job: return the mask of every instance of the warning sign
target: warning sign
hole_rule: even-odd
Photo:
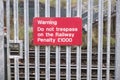
[[[33,44],[36,45],[81,45],[82,43],[82,19],[80,18],[49,18],[37,17],[33,19]]]

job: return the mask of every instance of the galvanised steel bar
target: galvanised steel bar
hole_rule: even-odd
[[[93,16],[92,18],[93,12],[93,0],[88,0],[88,19],[87,32],[87,80],[91,80],[91,76],[92,72],[91,70],[92,66],[91,67],[92,63],[92,20]]]
[[[25,57],[24,55],[25,65],[25,80],[29,80],[29,0],[24,0],[24,53]]]
[[[45,0],[45,17],[50,17],[50,0]]]
[[[14,0],[13,5],[14,3],[14,40],[16,44],[17,40],[19,40],[19,33],[18,35],[19,31],[19,27],[18,29],[19,24],[18,17],[18,0]]]
[[[60,46],[56,46],[56,80],[60,80],[60,56],[61,58],[60,51]],[[56,17],[60,17],[61,12],[60,14],[61,11],[59,10],[61,9],[60,0],[56,0]]]
[[[77,75],[76,79],[77,78],[76,80],[81,80],[81,46],[79,47],[78,45],[77,50],[77,57],[76,55],[77,59],[77,66],[76,64],[77,68],[77,72],[75,73],[77,73],[76,77]]]
[[[46,69],[45,74],[46,79],[44,80],[50,80],[50,46],[47,46],[45,50],[45,55],[46,53],[45,57],[46,55],[45,60],[46,64],[45,71]]]
[[[120,0],[117,0],[116,5],[116,45],[115,49],[116,47],[115,54],[115,80],[119,80],[120,78]]]
[[[77,17],[81,17],[82,19],[82,8],[83,4],[82,6],[82,0],[77,0]]]
[[[34,0],[34,2],[35,12],[34,10],[35,17],[39,17],[40,15],[39,11],[40,13],[40,1],[38,0]]]
[[[56,46],[56,80],[60,80],[60,47],[58,46]]]
[[[5,68],[4,63],[5,65],[4,59],[5,61],[4,56],[4,13],[3,0],[0,0],[0,6],[1,4],[0,13],[0,17],[1,15],[0,22],[0,71],[1,71],[0,75],[0,79],[3,80],[5,79]]]
[[[71,80],[71,46],[67,46],[66,49],[66,80]]]
[[[9,48],[10,34],[10,0],[7,0],[6,3],[6,20],[7,34],[7,78],[10,80],[11,80],[11,76],[10,63],[10,58],[9,60],[10,53]]]
[[[45,66],[46,70],[45,68],[45,74],[46,80],[50,80],[50,46],[46,46],[45,49],[45,55],[46,53],[45,57],[45,61],[46,65],[45,64],[46,68]],[[45,17],[50,17],[50,0],[45,0]]]
[[[39,50],[39,46],[35,46],[35,80],[40,80],[40,65],[39,67],[40,63],[40,55],[38,54],[40,54]],[[39,5],[39,0],[34,0],[35,2],[34,1],[35,11],[34,10],[35,17],[39,17],[39,8],[40,10]]]
[[[15,76],[15,80],[19,80],[19,59],[18,58],[14,58],[14,62],[15,60],[14,65],[15,65],[14,70],[15,74],[14,72]]]
[[[98,69],[97,80],[102,80],[102,61],[103,57],[102,59],[103,55],[102,57],[103,53],[103,0],[99,0],[99,5],[98,18]]]
[[[66,17],[71,17],[71,0],[66,0],[66,8],[67,12],[66,13]]]
[[[18,0],[14,0],[13,5],[14,3],[14,42],[16,43],[19,39],[19,28],[17,27],[19,27],[18,14]],[[15,77],[14,75],[15,79],[15,80],[19,80],[19,68],[18,59],[20,58],[14,58],[15,62],[14,65],[16,66],[14,67],[15,73]]]
[[[110,80],[110,46],[111,32],[111,0],[108,0],[108,11],[107,15],[108,13],[107,24],[107,72],[106,70],[107,74],[106,72],[107,78],[106,76],[107,80]]]
[[[81,75],[80,77],[81,73],[81,46],[77,46],[77,56],[76,54],[77,59],[76,57],[77,61],[76,59],[77,63],[76,65],[77,67],[76,76],[77,80],[81,80]],[[77,17],[78,17],[82,18],[82,0],[77,0]]]
[[[71,80],[71,46],[66,46],[66,80]],[[67,9],[66,17],[71,17],[71,0],[66,0],[66,11]]]
[[[35,46],[35,80],[39,80],[40,78],[40,61],[39,48],[38,46]]]

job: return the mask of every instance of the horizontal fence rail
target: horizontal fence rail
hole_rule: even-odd
[[[115,61],[117,65],[117,59],[115,59],[115,37],[116,11],[115,6],[116,8],[116,0],[64,0],[66,1],[60,0],[43,0],[43,2],[40,1],[42,0],[8,0],[4,1],[4,8],[6,9],[5,14],[5,25],[7,29],[7,35],[5,36],[7,39],[7,47],[6,45],[7,51],[7,76],[8,80],[115,80],[116,76],[118,80],[117,71],[115,76],[115,72],[115,68],[119,70],[115,65]],[[82,42],[83,42],[81,46],[41,46],[37,46],[33,45],[33,35],[32,37],[33,32],[32,19],[35,17],[77,17],[82,18]],[[117,40],[119,40],[118,37]],[[118,46],[117,44],[116,47]]]

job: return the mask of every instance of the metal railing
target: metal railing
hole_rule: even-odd
[[[111,23],[112,19],[112,1],[115,1],[113,0],[106,0],[107,4],[106,3],[107,7],[107,12],[106,23],[104,23],[104,6],[103,4],[104,0],[98,0],[98,10],[97,14],[94,14],[94,4],[94,0],[88,0],[87,4],[88,4],[87,9],[87,15],[83,17],[84,13],[82,12],[84,12],[82,7],[87,5],[84,5],[83,4],[83,0],[76,0],[76,17],[86,18],[87,19],[85,23],[87,24],[87,34],[86,32],[87,37],[86,41],[87,47],[83,49],[82,46],[34,46],[32,45],[31,40],[30,31],[31,28],[29,14],[30,11],[29,6],[29,0],[25,0],[21,1],[17,0],[6,0],[6,15],[5,19],[7,30],[7,36],[6,34],[7,40],[7,80],[116,80],[114,79],[119,80],[119,57],[119,38],[119,25],[117,21],[116,32],[116,36],[117,43],[116,47],[114,46],[112,50],[111,47],[111,41],[113,38],[111,40],[111,34],[114,34],[115,34],[115,31],[111,33],[111,28],[115,29],[115,25]],[[34,17],[40,17],[41,8],[39,0],[33,0],[34,4],[34,13]],[[61,0],[55,0],[55,16],[53,17],[61,17]],[[73,17],[75,16],[71,14],[72,9],[71,0],[66,0],[66,17]],[[45,17],[51,17],[50,14],[51,9],[50,6],[50,0],[45,0],[44,8],[45,13]],[[24,6],[23,10],[24,14],[23,17],[19,16],[19,2],[23,2]],[[92,43],[93,37],[93,31],[96,30],[97,38],[96,37],[97,45],[93,48],[94,43]],[[97,15],[98,22],[97,29],[94,29],[94,23],[93,25],[94,19],[94,17]],[[104,49],[104,33],[106,36],[106,46]],[[11,15],[10,7],[11,8],[10,4],[12,3],[13,7],[12,17]],[[25,38],[21,39],[20,33],[24,33],[22,36]],[[117,16],[117,18],[118,22],[119,20],[119,10]],[[1,73],[0,78],[2,80],[4,80]],[[19,22],[20,18],[22,18],[22,22]],[[3,23],[0,19],[0,23],[4,24]],[[1,24],[0,25],[0,33],[1,31]],[[19,28],[23,27],[23,29],[22,30]],[[120,3],[120,0],[116,1]],[[115,75],[115,69],[117,70]],[[3,52],[0,54],[2,55],[4,53]],[[1,50],[2,52],[1,48],[0,46],[0,52]],[[116,48],[116,53],[115,55],[115,50]],[[0,42],[1,45],[3,43],[1,42]],[[104,29],[106,29],[106,33],[105,31]],[[116,65],[115,67],[115,63],[116,61]],[[32,48],[31,50],[31,44]],[[1,5],[1,0],[0,3]],[[0,10],[2,9],[1,7]]]

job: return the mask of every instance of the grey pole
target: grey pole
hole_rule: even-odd
[[[115,67],[115,80],[120,80],[120,0],[117,0],[116,4],[117,2],[116,7],[116,48],[115,48],[116,50],[115,55],[116,53],[116,58],[115,62],[116,60]]]
[[[4,23],[3,19],[4,17],[3,13],[4,15],[3,11],[4,13],[3,4],[3,0],[0,0],[0,6],[1,4],[0,11],[0,18],[1,16],[0,21],[0,80],[4,80],[5,75],[4,71],[5,73],[4,69],[5,65],[4,67],[4,34],[3,29]]]

